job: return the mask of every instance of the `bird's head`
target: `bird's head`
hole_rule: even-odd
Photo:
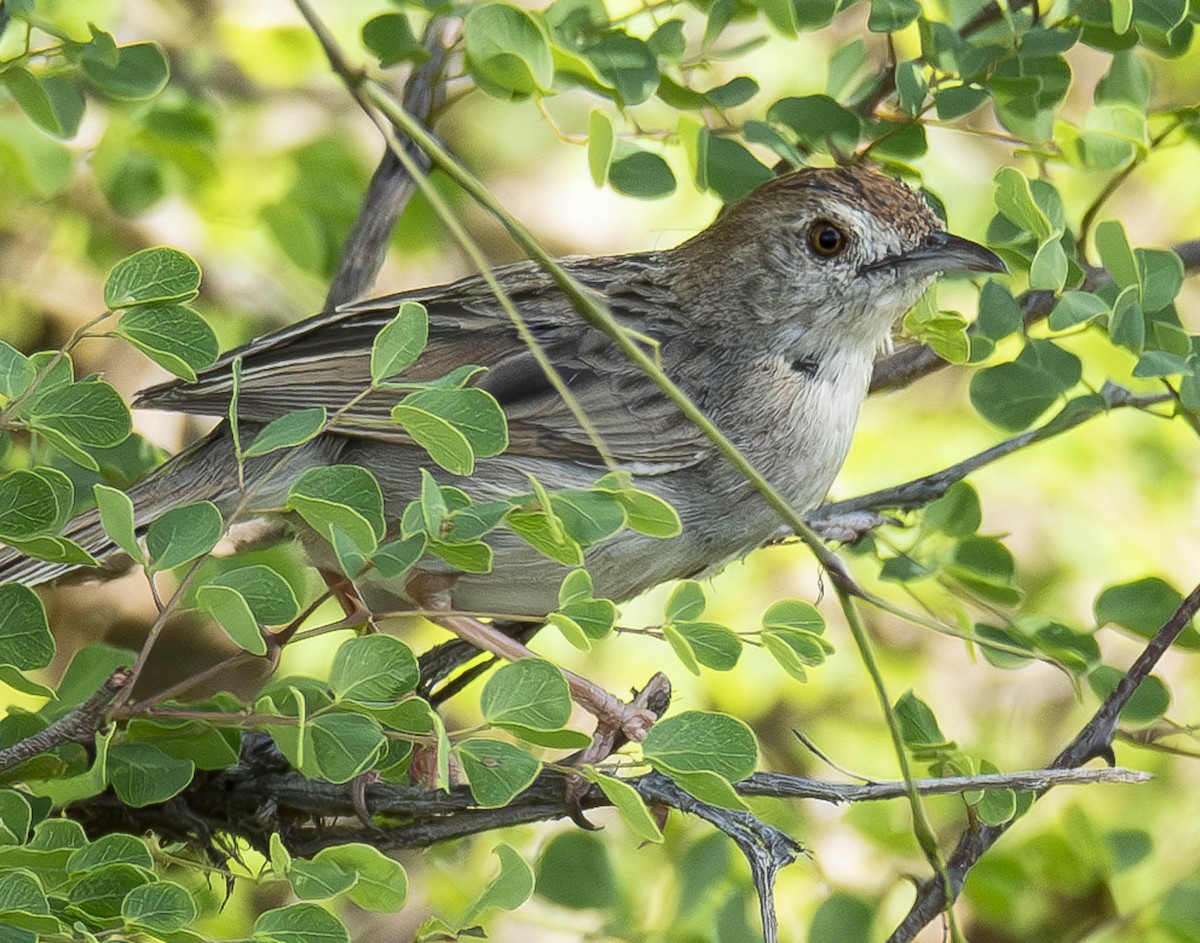
[[[724,211],[712,226],[677,249],[693,279],[703,278],[727,316],[798,331],[828,330],[873,345],[885,339],[892,323],[917,301],[940,272],[1005,272],[1005,266],[995,254],[977,243],[949,234],[921,196],[898,181],[865,167],[807,168],[770,180]]]

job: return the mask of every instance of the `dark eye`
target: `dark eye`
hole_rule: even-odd
[[[846,246],[848,238],[845,232],[829,220],[815,220],[808,229],[808,243],[813,252],[819,256],[827,258],[835,256],[842,252]]]

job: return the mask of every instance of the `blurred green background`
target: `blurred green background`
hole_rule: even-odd
[[[113,262],[144,245],[177,245],[199,260],[205,274],[198,306],[226,347],[317,311],[380,149],[375,133],[347,97],[294,8],[283,0],[37,2],[40,17],[80,40],[92,21],[125,42],[153,40],[172,64],[168,88],[148,102],[92,102],[76,137],[59,142],[31,125],[8,98],[0,98],[0,337],[25,352],[56,348],[102,308],[102,280]],[[1062,788],[1040,801],[974,870],[961,911],[970,940],[1200,941],[1200,777],[1190,725],[1200,713],[1200,679],[1193,652],[1176,652],[1158,670],[1172,693],[1167,716],[1186,727],[1168,743],[1178,754],[1117,742],[1118,761],[1156,775],[1150,785]],[[980,533],[1002,537],[1017,561],[1015,583],[1025,595],[1017,610],[1095,634],[1107,664],[1126,666],[1141,646],[1131,634],[1095,625],[1094,600],[1105,587],[1156,575],[1186,592],[1200,572],[1200,448],[1188,425],[1127,409],[971,475],[984,512]],[[537,641],[547,656],[620,692],[666,663],[675,685],[674,709],[714,708],[748,720],[761,739],[761,768],[841,779],[792,735],[798,729],[840,765],[869,778],[894,779],[898,772],[877,701],[837,609],[802,546],[764,548],[713,579],[709,617],[737,629],[756,627],[763,609],[784,596],[819,601],[838,652],[803,685],[785,676],[762,650],[748,649],[734,672],[689,675],[660,640],[626,634],[584,656],[555,636]],[[599,836],[562,824],[511,830],[502,837],[543,865],[534,901],[488,924],[493,940],[753,940],[759,931],[747,868],[727,841],[700,823],[673,815],[665,845],[640,847],[615,816],[598,812]],[[653,100],[632,111],[647,141],[659,139],[680,186],[664,199],[636,200],[593,185],[583,142],[595,96],[578,88],[536,103],[499,101],[475,90],[451,104],[436,127],[440,137],[555,254],[602,254],[673,245],[709,222],[721,204],[692,185],[683,148],[671,139],[676,113]],[[947,737],[1005,770],[1042,767],[1072,737],[1098,703],[1086,684],[1043,662],[1003,671],[964,643],[874,612],[867,616],[892,699],[910,688],[933,708]],[[785,939],[854,940],[880,936],[902,916],[912,896],[906,875],[927,872],[902,801],[840,807],[759,799],[754,810],[801,840],[811,854],[781,874],[776,900]],[[970,369],[952,368],[868,401],[834,497],[848,497],[931,473],[1004,438],[969,405]],[[735,24],[720,39],[731,55],[706,62],[705,86],[749,73],[763,88],[744,113],[782,96],[826,92],[833,53],[863,39],[871,72],[886,61],[885,37],[866,33],[862,3],[823,29],[783,39],[759,21]],[[1038,162],[985,111],[961,122],[927,121],[928,151],[911,164],[946,207],[951,231],[982,240],[994,211],[992,176],[1010,164],[1033,174]],[[1200,143],[1184,133],[1151,153],[1105,205],[1102,217],[1122,220],[1134,246],[1163,246],[1200,236]],[[344,914],[356,939],[407,939],[428,913],[462,911],[492,872],[493,835],[401,856],[413,882],[409,904],[400,915]],[[135,646],[155,611],[143,582],[129,576],[111,584],[63,587],[46,596],[60,647],[57,671],[86,640]],[[419,196],[402,218],[377,287],[382,292],[448,280],[471,270]],[[176,416],[141,411],[133,440],[103,466],[117,483],[197,437],[202,427]],[[101,372],[125,395],[166,375],[121,342],[96,338],[76,350],[78,373]],[[284,902],[285,885],[239,880],[225,907],[215,881],[206,931],[222,937],[244,934],[258,911]],[[1130,376],[1136,357],[1089,332],[1060,339],[1085,362],[1085,382],[1159,391],[1159,382]],[[1153,106],[1200,105],[1200,51],[1173,58],[1149,57]],[[1073,79],[1059,117],[1084,122],[1111,57],[1079,45],[1066,53]],[[1075,220],[1113,173],[1058,164],[1044,167]],[[341,0],[318,8],[352,56],[365,58],[359,28],[388,4]],[[176,627],[156,669],[174,677],[222,643]],[[441,182],[494,262],[520,257],[496,224]],[[284,668],[320,673],[338,639],[323,637],[288,651]],[[941,839],[951,842],[965,820],[960,798],[926,802]],[[660,623],[665,587],[623,608],[623,625]],[[966,282],[942,287],[940,305],[973,317],[978,293]],[[862,580],[910,606],[904,587],[881,582],[870,554],[851,559]],[[1188,281],[1176,306],[1187,329],[1200,331],[1200,289]],[[642,29],[656,15],[655,4],[612,3],[609,12]],[[451,729],[476,722],[476,694],[467,693],[450,708]],[[695,43],[705,24],[701,11],[669,6]],[[945,613],[958,605],[939,587],[912,590]],[[894,33],[899,60],[920,50],[915,28]],[[20,53],[18,30],[0,38],[0,60]],[[258,677],[251,671],[222,685],[249,693]],[[412,627],[416,645],[440,638],[430,627]],[[28,708],[39,702],[8,692],[0,698]],[[879,536],[905,546],[903,531]]]

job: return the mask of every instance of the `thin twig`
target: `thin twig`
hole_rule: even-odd
[[[869,513],[885,510],[902,510],[922,507],[944,495],[951,486],[982,467],[1030,446],[1062,434],[1098,416],[1119,408],[1145,408],[1173,400],[1170,394],[1135,394],[1117,384],[1107,383],[1092,404],[1075,403],[1041,426],[1012,437],[990,448],[930,475],[854,498],[824,504],[807,514],[808,522],[821,531],[838,527],[839,521],[846,520],[845,528],[874,517],[878,524],[888,520]]]
[[[1139,686],[1200,609],[1200,584],[1185,599],[1149,642],[1111,693],[1076,737],[1054,760],[1050,769],[1070,769],[1097,757],[1113,762],[1112,744],[1119,715]],[[948,869],[952,883],[951,897],[957,896],[970,869],[979,859],[1007,830],[1012,822],[999,825],[972,825],[963,833],[955,850],[948,860]],[[889,943],[908,943],[949,904],[942,880],[935,876],[919,885],[916,898],[908,914],[889,938]]]

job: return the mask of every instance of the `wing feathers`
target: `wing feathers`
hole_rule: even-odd
[[[334,414],[370,385],[370,349],[375,336],[406,300],[425,303],[430,319],[430,342],[420,359],[400,378],[419,382],[436,379],[465,363],[489,368],[472,382],[493,394],[504,408],[509,422],[510,452],[592,464],[601,463],[593,444],[522,341],[482,279],[474,278],[447,286],[397,294],[341,307],[255,340],[225,355],[191,384],[173,382],[145,390],[135,405],[219,416],[227,411],[232,388],[231,364],[236,356],[243,358],[238,417],[247,422],[266,422],[303,407],[324,406]],[[607,338],[582,324],[569,302],[535,265],[522,263],[496,271],[503,285],[614,457],[644,474],[670,470],[702,460],[707,449],[694,429],[641,373],[631,366]],[[648,255],[571,261],[576,276],[620,305],[617,314],[635,331],[647,333],[641,314],[650,303],[658,314],[670,316],[671,293],[650,277],[657,269]],[[412,444],[402,427],[390,421],[390,409],[406,392],[392,389],[370,393],[338,418],[335,433],[383,442]]]

